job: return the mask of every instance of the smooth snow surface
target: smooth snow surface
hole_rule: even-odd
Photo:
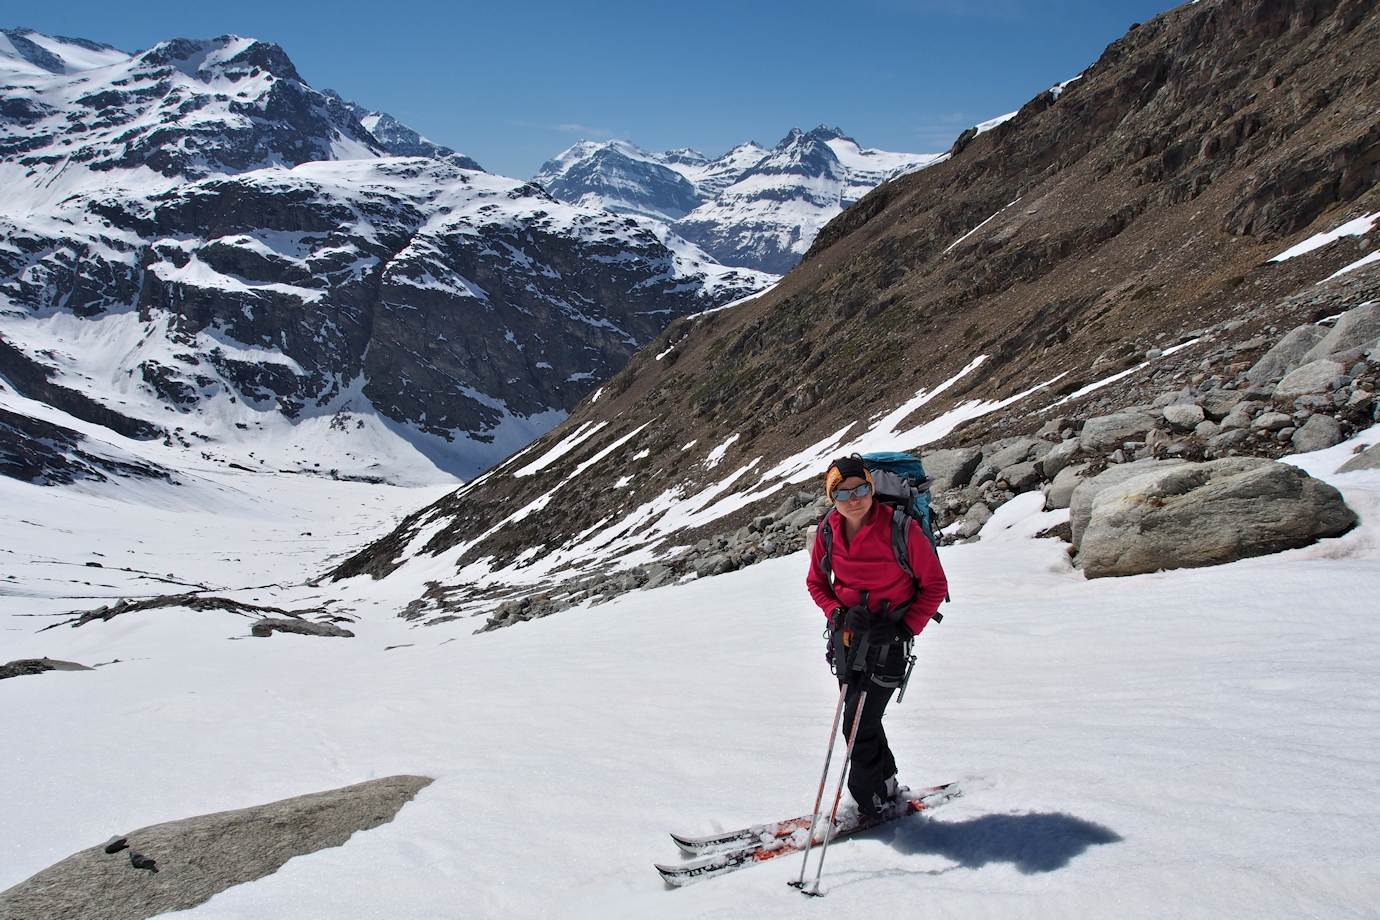
[[[919,662],[908,696],[886,719],[905,783],[963,782],[967,795],[928,819],[914,818],[829,848],[821,902],[803,900],[784,884],[800,872],[793,858],[668,892],[650,865],[680,859],[666,832],[702,833],[800,814],[812,805],[836,690],[822,660],[821,617],[804,595],[804,554],[476,636],[477,619],[416,628],[395,616],[405,600],[382,581],[304,586],[326,557],[356,548],[425,496],[383,486],[292,480],[267,493],[260,475],[150,495],[32,487],[0,479],[5,580],[0,588],[0,660],[45,655],[103,667],[0,681],[0,730],[7,744],[1,826],[0,890],[77,850],[140,826],[406,772],[437,777],[393,822],[224,893],[182,915],[191,918],[725,918],[874,917],[1371,918],[1380,899],[1380,680],[1380,632],[1370,599],[1380,575],[1380,473],[1333,474],[1353,449],[1350,444],[1293,460],[1336,483],[1365,520],[1362,529],[1314,547],[1219,567],[1088,582],[1070,566],[1062,544],[1032,535],[1067,517],[1023,496],[993,515],[981,542],[943,550],[955,600],[916,645]],[[88,608],[144,582],[115,566],[127,559],[144,572],[287,608],[321,604],[353,619],[357,639],[249,638],[246,618],[172,608],[38,633],[60,610]]]

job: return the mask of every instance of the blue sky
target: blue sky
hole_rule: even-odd
[[[232,32],[282,44],[308,82],[394,115],[432,139],[473,156],[491,172],[530,177],[544,160],[581,138],[626,138],[648,149],[690,146],[715,156],[746,139],[772,145],[794,126],[836,125],[868,147],[917,152],[945,150],[963,127],[1015,109],[1044,88],[1078,74],[1130,26],[1178,4],[1162,0],[915,0],[671,2],[493,0],[483,3],[412,0],[321,3],[252,0],[202,4],[145,0],[129,3],[66,0],[7,5],[3,25],[90,38],[133,52],[169,37],[208,37]]]

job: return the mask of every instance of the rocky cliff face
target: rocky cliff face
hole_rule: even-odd
[[[5,101],[0,121],[0,371],[13,386],[4,392],[58,409],[57,424],[79,445],[78,420],[131,437],[166,437],[187,428],[201,448],[262,426],[264,412],[289,421],[332,416],[342,432],[359,432],[359,466],[378,476],[368,438],[387,434],[411,442],[451,474],[472,475],[544,431],[674,319],[762,290],[773,278],[723,267],[658,224],[560,203],[531,183],[484,174],[463,156],[439,148],[417,158],[387,155],[409,139],[378,117],[367,131],[348,102],[306,86],[277,46],[231,36],[209,41],[172,40],[133,56],[28,32],[7,38],[0,69]],[[31,479],[37,458],[48,456],[18,424],[6,427],[0,447]],[[57,477],[90,467],[75,463],[52,466]],[[15,400],[7,411],[29,412]]]
[[[776,548],[774,527],[804,505],[830,457],[850,450],[1006,446],[1005,438],[1034,435],[1053,417],[1076,435],[1082,420],[1189,390],[1186,402],[1254,386],[1243,374],[1289,330],[1376,299],[1378,181],[1380,12],[1358,0],[1204,1],[1140,24],[1110,46],[1079,80],[1032,99],[1014,118],[961,140],[947,160],[880,186],[824,227],[802,262],[773,291],[731,310],[679,320],[561,427],[478,482],[412,517],[396,533],[361,553],[337,572],[402,578],[454,562],[456,579],[420,585],[414,617],[493,613],[500,588],[530,604],[563,591],[568,598],[622,580],[629,566],[662,566],[658,579],[694,572],[675,561],[723,547],[726,534],[754,532]],[[1182,439],[1168,427],[1158,440],[1105,449],[1104,464],[1163,450]],[[1282,446],[1277,438],[1218,433],[1212,455]],[[620,488],[564,490],[559,485],[592,469]],[[1020,467],[998,490],[1039,488],[1042,479]],[[957,515],[982,496],[967,496],[948,510]]]

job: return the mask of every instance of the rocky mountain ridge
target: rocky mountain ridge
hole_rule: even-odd
[[[1081,439],[1088,421],[1131,409],[1148,426],[1086,456],[1086,472],[1147,456],[1271,456],[1373,423],[1373,351],[1342,355],[1343,372],[1301,397],[1241,377],[1292,331],[1377,301],[1377,150],[1380,14],[1361,2],[1216,2],[1181,7],[1131,29],[1076,81],[1035,97],[1016,116],[961,142],[946,161],[880,186],[824,229],[800,265],[770,292],[734,309],[677,321],[554,432],[475,482],[416,514],[333,573],[415,581],[419,597],[407,615],[423,619],[477,615],[498,624],[580,596],[721,570],[782,550],[780,523],[813,515],[811,487],[832,455],[866,449],[978,450],[980,458],[1028,438]],[[992,467],[973,492],[942,496],[947,524],[963,525],[985,501],[1042,489],[1045,457],[1022,456]],[[1211,414],[1221,393],[1242,395],[1232,424]],[[595,468],[618,488],[563,490]],[[745,533],[760,551],[725,553]],[[1199,409],[1205,417],[1186,433],[1180,426]]]

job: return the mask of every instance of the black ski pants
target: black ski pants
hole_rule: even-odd
[[[852,729],[863,690],[867,692],[853,750],[848,781],[849,792],[857,803],[865,805],[874,793],[882,794],[886,780],[897,773],[897,766],[882,724],[884,712],[904,676],[907,661],[903,642],[888,647],[885,659],[873,668],[871,673],[855,680],[846,694],[844,716],[840,728],[845,745]]]

